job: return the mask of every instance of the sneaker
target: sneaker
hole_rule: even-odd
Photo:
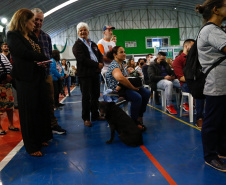
[[[175,110],[173,105],[168,105],[170,106],[167,106],[166,110],[171,114],[177,114],[177,111]]]
[[[198,119],[200,120],[196,120],[196,125],[195,123],[196,127],[197,127],[201,129],[203,124],[203,119]]]
[[[61,135],[62,134],[66,134],[66,130],[63,129],[58,125],[52,128],[52,132],[53,134],[57,134]]]
[[[126,102],[125,98],[123,97],[119,97],[116,103],[117,106],[118,104],[118,106]]]
[[[219,159],[214,159],[209,162],[207,162],[205,161],[206,164],[220,171],[225,172],[226,172],[226,165],[223,161],[218,158]]]
[[[226,155],[217,154],[219,155],[217,156],[221,159],[226,159]]]
[[[189,107],[188,103],[184,103],[183,106],[183,110],[187,112],[189,112]]]
[[[59,102],[58,106],[61,107],[65,105],[66,104],[60,103]]]

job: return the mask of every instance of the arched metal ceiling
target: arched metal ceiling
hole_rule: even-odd
[[[151,0],[112,0],[80,0],[75,2],[52,14],[45,18],[43,26],[43,30],[53,36],[62,30],[64,30],[72,25],[85,20],[93,17],[99,15],[111,12],[133,9],[137,9],[148,8],[152,9],[159,8],[165,8],[174,10],[175,7],[178,10],[183,10],[194,12],[195,6],[197,4],[201,4],[205,1],[203,0]],[[9,21],[12,16],[18,9],[25,8],[31,9],[34,8],[38,8],[42,9],[44,13],[48,11],[56,6],[65,2],[64,0],[0,0],[0,17],[6,17]]]

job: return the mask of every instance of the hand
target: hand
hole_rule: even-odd
[[[135,87],[131,90],[138,91],[139,91],[139,88]]]
[[[99,63],[99,64],[98,68],[101,69],[103,68],[103,63]]]
[[[8,83],[12,81],[12,78],[8,73],[6,79],[2,81],[4,85],[5,84]]]
[[[171,76],[168,75],[163,78],[166,79],[170,81],[172,80]]]
[[[68,78],[69,75],[66,75],[65,78]]]
[[[63,80],[64,78],[62,75],[60,79]]]
[[[6,82],[11,82],[12,81],[12,77],[8,74],[7,75]]]

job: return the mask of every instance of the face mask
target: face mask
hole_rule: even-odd
[[[154,63],[154,61],[156,58],[156,56],[152,56],[154,57],[150,59],[150,63]]]
[[[145,65],[143,64],[145,63],[140,63],[141,66]]]

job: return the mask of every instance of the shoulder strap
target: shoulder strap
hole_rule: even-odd
[[[206,71],[205,75],[207,76],[211,70],[217,66],[221,63],[226,59],[226,56],[222,57],[220,57],[217,62],[216,62]]]
[[[203,24],[203,27],[200,29],[198,34],[197,35],[196,42],[201,31],[205,26],[213,24],[215,25],[215,24],[211,22],[207,22],[204,26]]]

